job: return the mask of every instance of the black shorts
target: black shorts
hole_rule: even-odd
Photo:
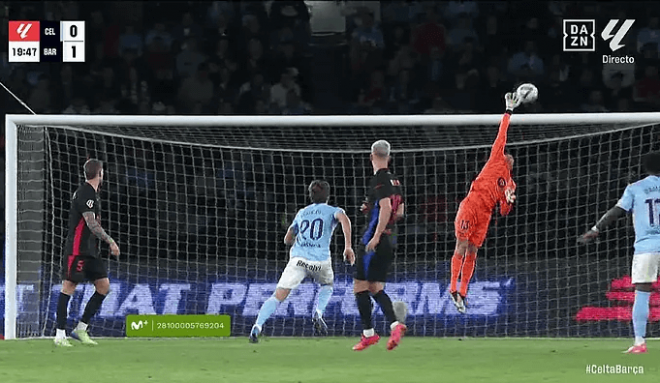
[[[394,258],[394,250],[391,235],[383,234],[375,250],[367,254],[364,246],[360,246],[357,257],[354,278],[358,280],[373,282],[386,282],[389,270]]]
[[[94,281],[108,277],[106,263],[101,259],[96,257],[83,255],[75,256],[71,255],[64,258],[64,272],[63,279],[76,283],[88,281],[94,282]]]

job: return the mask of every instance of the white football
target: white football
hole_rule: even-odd
[[[538,97],[538,90],[536,86],[530,83],[526,83],[519,86],[516,91],[518,96],[522,103],[531,103],[535,101]]]

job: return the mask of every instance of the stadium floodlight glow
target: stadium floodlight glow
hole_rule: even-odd
[[[241,154],[258,162],[250,171],[259,187],[251,193],[277,193],[285,205],[303,205],[308,177],[331,174],[322,167],[332,166],[332,190],[360,191],[368,170],[365,164],[373,140],[388,139],[406,191],[420,201],[427,196],[421,190],[459,186],[450,198],[464,198],[463,185],[477,169],[481,157],[493,141],[501,115],[425,115],[327,116],[116,116],[94,115],[6,115],[6,157],[4,297],[4,335],[6,339],[48,336],[53,321],[50,303],[60,276],[57,252],[66,233],[65,213],[54,200],[68,200],[79,180],[79,156],[91,153],[107,152],[123,162],[109,172],[108,182],[114,193],[133,193],[113,186],[119,176],[126,176],[131,154],[147,162],[158,162],[158,171],[183,178],[169,189],[135,197],[164,209],[156,219],[160,230],[190,230],[199,213],[178,212],[179,204],[192,204],[186,182],[197,179],[198,174],[176,169],[180,158],[191,161],[194,171],[208,171],[217,178],[216,161],[230,169],[232,163],[241,162]],[[515,165],[524,166],[528,157],[543,167],[560,170],[560,163],[554,163],[551,155],[570,151],[570,155],[591,165],[617,160],[632,164],[638,153],[651,148],[660,124],[660,113],[590,113],[582,114],[514,114],[511,119],[508,149],[521,149]],[[247,290],[238,284],[261,286],[262,280],[252,280],[255,270],[272,274],[281,271],[284,261],[243,260],[245,264],[227,259],[218,267],[200,249],[189,262],[197,262],[176,290],[170,281],[159,287],[167,299],[157,312],[185,310],[185,305],[177,305],[184,289],[197,284],[197,269],[233,270],[232,278],[219,281],[248,297],[258,293],[256,288]],[[564,230],[558,217],[548,229],[534,226],[535,215],[548,213],[537,205],[546,197],[559,206],[570,199],[562,190],[546,194],[535,190],[527,212],[507,219],[511,234],[496,235],[514,249],[526,248],[529,230]],[[416,263],[436,264],[438,259],[450,259],[452,250],[426,239],[416,239],[397,250],[410,258],[394,266],[394,274],[401,283],[412,280]],[[590,176],[596,180],[578,180],[569,193],[589,194],[604,203],[603,188],[621,190],[614,175],[582,173],[583,162],[568,162],[569,180]],[[498,254],[487,243],[477,279],[487,283],[514,272],[516,249],[508,255]],[[272,221],[259,221],[258,230],[248,227],[235,231],[219,219],[206,224],[213,225],[211,235],[239,236],[237,243],[252,246],[259,241],[261,228],[276,236],[280,234],[278,210]],[[508,320],[488,328],[502,328],[508,335],[549,334],[538,329],[551,327],[543,317],[557,307],[536,302],[538,310],[527,315],[531,331],[525,332]],[[116,211],[109,219],[130,226],[118,239],[119,245],[139,249],[141,245],[126,243],[130,231],[142,229],[152,221],[120,216]],[[418,306],[410,307],[414,329],[418,320],[438,321],[439,304],[431,315]],[[351,335],[359,319],[336,316],[338,335]],[[278,182],[285,179],[287,166],[297,166],[306,173],[285,188],[276,188]],[[578,214],[588,226],[598,213],[588,200],[580,201]],[[254,318],[240,319],[239,303],[228,299],[212,305],[236,306],[234,326],[249,326]],[[135,301],[115,303],[120,313],[134,308],[147,290],[130,295]],[[549,237],[542,245],[570,252],[573,245],[555,243],[570,239]],[[214,183],[211,188],[221,189],[228,199],[238,186]],[[619,278],[627,269],[597,273],[597,278]],[[441,324],[430,329],[432,335],[447,335],[448,327]],[[429,274],[427,279],[414,275],[416,287],[442,274]],[[172,233],[174,243],[187,251],[191,245]],[[423,220],[416,206],[407,205],[413,220]],[[122,272],[140,273],[139,264],[124,265]],[[350,175],[360,181],[345,181],[339,175],[350,166]],[[347,207],[352,196],[336,195],[339,204]],[[122,250],[130,257],[138,257],[145,262],[153,254],[136,254]],[[195,302],[203,311],[212,312],[210,302]],[[542,265],[540,256],[529,255],[536,266]],[[248,205],[232,208],[249,215]],[[224,237],[222,247],[234,246],[229,237]],[[486,270],[504,270],[502,275],[487,274]],[[33,301],[20,298],[26,293],[36,297]],[[448,172],[458,185],[449,185]],[[547,162],[536,158],[550,153]],[[283,257],[274,247],[272,257]],[[519,203],[524,204],[526,196],[521,192]],[[450,159],[460,166],[448,167]],[[598,298],[603,292],[589,290]],[[430,172],[437,178],[428,183]],[[167,259],[166,266],[179,263]],[[299,193],[296,182],[304,185]],[[569,317],[555,323],[568,323]],[[290,320],[303,321],[302,315]],[[157,236],[148,240],[163,241]]]

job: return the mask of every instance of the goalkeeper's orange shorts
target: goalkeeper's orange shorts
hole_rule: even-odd
[[[481,206],[463,201],[460,205],[454,224],[455,228],[455,235],[458,240],[466,240],[479,248],[482,246],[486,238],[491,218],[492,212]]]

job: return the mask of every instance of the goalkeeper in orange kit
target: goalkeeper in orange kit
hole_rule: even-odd
[[[469,282],[473,274],[478,250],[485,240],[494,207],[499,203],[501,216],[505,216],[511,211],[515,198],[516,185],[510,176],[514,161],[510,154],[505,154],[504,150],[506,143],[510,117],[513,111],[520,103],[516,93],[506,93],[505,98],[506,111],[501,120],[497,137],[492,147],[490,156],[486,164],[472,185],[467,196],[461,203],[455,221],[455,233],[457,240],[454,254],[451,261],[451,272],[450,295],[459,313],[466,313],[466,298]],[[461,280],[460,290],[457,288],[459,276]]]

